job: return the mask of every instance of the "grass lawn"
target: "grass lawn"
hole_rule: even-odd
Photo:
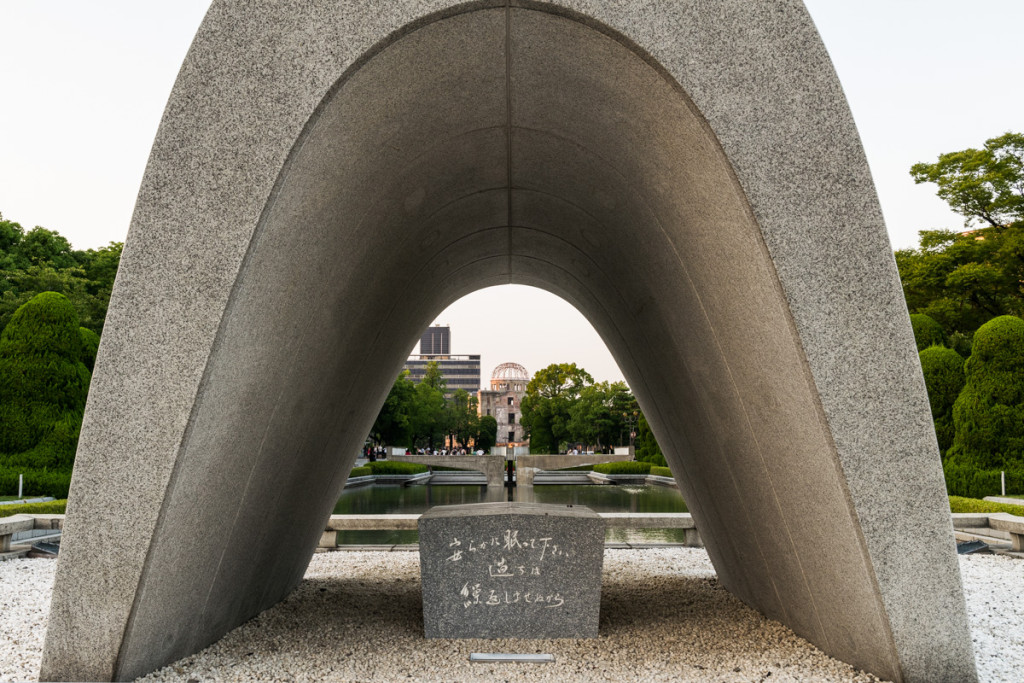
[[[953,496],[949,496],[951,511],[955,513],[988,513],[1005,512],[1020,516],[1024,516],[1024,505],[1015,505],[992,502],[976,499]]]

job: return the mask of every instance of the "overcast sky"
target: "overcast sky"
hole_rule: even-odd
[[[175,76],[209,2],[205,0],[154,2],[95,0],[0,0],[0,29],[5,47],[0,69],[0,214],[29,228],[39,225],[61,232],[79,249],[125,239],[135,198],[154,135]],[[914,162],[935,160],[939,153],[980,146],[985,140],[1010,130],[1023,131],[1024,92],[1021,86],[1021,50],[1015,37],[1024,23],[1024,0],[807,0],[807,4],[836,66],[864,143],[894,248],[914,246],[917,230],[939,227],[960,229],[963,221],[934,196],[934,187],[914,185],[907,171]],[[502,361],[521,362],[532,372],[552,362],[575,361],[600,380],[622,379],[603,344],[579,313],[554,296],[528,288],[511,286],[478,291],[439,314],[437,322],[451,324],[453,353],[481,353],[484,378]],[[506,333],[508,320],[531,321],[529,328],[565,331],[536,337]],[[480,324],[480,310],[500,310],[503,318],[490,329]]]

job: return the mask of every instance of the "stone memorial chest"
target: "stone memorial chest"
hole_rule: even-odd
[[[587,507],[506,502],[433,507],[419,518],[419,538],[425,634],[427,638],[593,638],[598,636],[605,521]]]

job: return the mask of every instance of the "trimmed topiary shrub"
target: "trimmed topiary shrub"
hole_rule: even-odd
[[[953,420],[953,406],[965,385],[964,359],[954,350],[939,346],[931,346],[920,352],[919,356],[928,394],[931,411],[935,426],[940,452],[944,454],[952,445],[955,432]]]
[[[978,329],[974,336],[971,356],[965,363],[965,386],[954,404],[953,415],[955,430],[954,440],[944,464],[949,494],[973,497],[998,494],[999,490],[999,470],[1006,470],[1008,491],[1019,490],[1018,478],[1024,471],[1024,320],[1013,316],[1002,316],[993,319]]]
[[[20,514],[66,514],[66,499],[40,503],[13,504],[5,505],[0,505],[0,517],[5,517]]]
[[[80,327],[79,331],[82,347],[82,360],[91,374],[92,370],[93,371],[100,338],[94,331],[84,327]]]
[[[423,473],[427,471],[428,467],[424,464],[385,460],[383,461],[370,462],[365,465],[375,475],[407,475]]]
[[[919,352],[931,346],[944,346],[946,342],[946,335],[942,327],[936,320],[925,314],[911,314],[910,318],[917,348]]]
[[[951,512],[956,513],[996,513],[1003,512],[1019,516],[1024,516],[1024,504],[1020,505],[1013,505],[951,495],[949,497]]]
[[[648,462],[636,461],[622,461],[620,462],[602,463],[593,465],[593,471],[603,474],[609,475],[618,474],[649,474],[653,464]]]
[[[637,436],[635,442],[635,456],[636,460],[650,463],[656,466],[666,466],[667,463],[659,445],[654,436],[644,415],[640,414],[639,421],[637,428]]]
[[[351,470],[349,474],[350,479],[355,477],[368,476],[373,474],[372,468],[365,466],[360,467],[356,467]]]
[[[91,374],[82,361],[83,353],[78,317],[72,304],[62,294],[44,291],[32,298],[16,311],[0,336],[0,465],[9,467],[70,470],[74,456]]]
[[[660,476],[664,477],[673,478],[670,468],[666,467],[656,466],[652,466],[650,470],[650,474],[656,476]]]

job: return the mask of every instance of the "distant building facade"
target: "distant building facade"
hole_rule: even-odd
[[[490,388],[479,392],[479,412],[481,416],[490,415],[496,419],[497,423],[496,445],[507,445],[520,446],[525,444],[524,428],[521,423],[521,401],[526,392],[526,387],[529,381],[529,375],[525,367],[519,364],[510,362],[501,364],[493,371],[490,382]]]
[[[409,372],[409,379],[418,384],[425,375],[429,362],[437,362],[446,381],[446,397],[450,397],[461,388],[471,395],[475,395],[479,391],[481,378],[480,363],[480,355],[450,355],[451,341],[450,326],[434,326],[428,328],[420,338],[420,355],[410,355],[403,368]]]
[[[429,328],[421,335],[420,346],[420,354],[428,356],[447,356],[451,354],[450,347],[451,334],[449,326],[443,326],[437,325]]]

